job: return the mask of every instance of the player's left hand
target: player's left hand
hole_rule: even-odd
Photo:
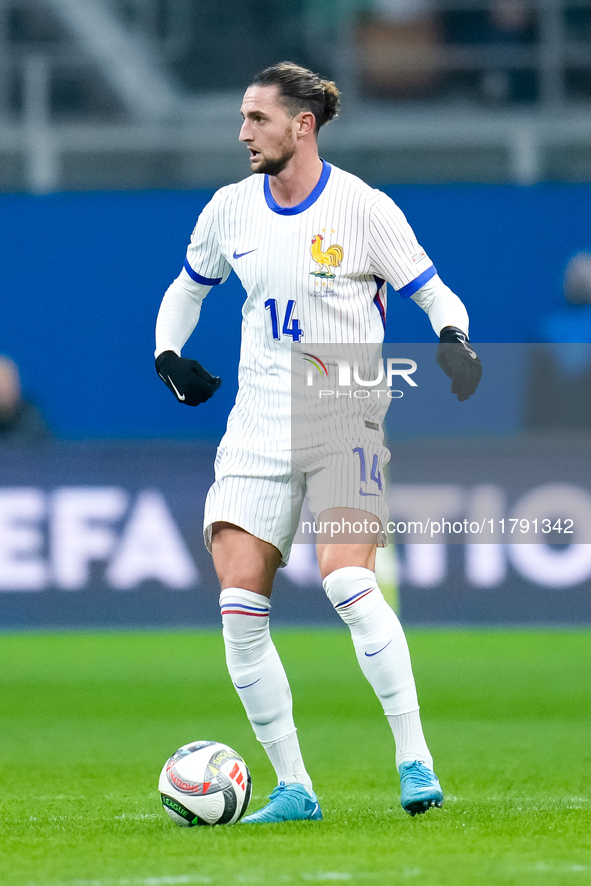
[[[452,394],[456,394],[459,401],[464,401],[475,392],[482,376],[482,363],[470,345],[468,336],[461,329],[451,326],[445,326],[440,333],[440,343],[437,350],[436,357],[437,363],[452,380],[451,390]]]

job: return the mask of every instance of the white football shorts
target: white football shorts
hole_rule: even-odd
[[[283,566],[287,564],[292,544],[300,523],[300,515],[306,494],[310,511],[315,521],[329,508],[347,508],[363,511],[380,522],[379,545],[384,547],[387,543],[384,529],[389,517],[385,496],[384,467],[390,459],[390,451],[374,438],[355,442],[339,441],[338,447],[321,446],[299,451],[255,451],[219,446],[215,463],[215,480],[206,497],[204,520],[204,538],[207,549],[211,552],[212,525],[216,522],[228,522],[275,546],[281,553]],[[333,540],[338,543],[338,534]]]

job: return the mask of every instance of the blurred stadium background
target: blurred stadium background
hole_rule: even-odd
[[[0,0],[0,199],[2,306],[0,351],[16,363],[31,414],[19,433],[4,416],[0,436],[0,624],[4,627],[208,625],[218,621],[216,580],[201,541],[201,507],[212,476],[213,453],[235,395],[242,293],[235,277],[205,307],[198,331],[187,349],[224,381],[213,401],[196,411],[180,407],[155,377],[152,358],[154,322],[162,294],[179,269],[194,221],[214,188],[246,176],[248,159],[237,140],[241,94],[254,72],[287,57],[334,78],[342,91],[343,113],[321,136],[322,155],[388,192],[404,210],[443,278],[469,304],[473,341],[494,345],[482,385],[487,411],[467,427],[443,420],[390,429],[394,451],[390,480],[403,501],[426,495],[458,519],[473,513],[523,517],[543,495],[560,496],[579,526],[591,527],[591,320],[591,244],[591,0],[257,0]],[[570,624],[591,621],[591,548],[588,531],[567,545],[400,544],[383,568],[398,577],[400,610],[407,623]],[[307,597],[313,622],[334,621],[320,590],[311,547],[297,544],[290,567],[282,574],[274,611],[280,624],[295,620],[294,594]],[[421,311],[391,295],[387,339],[394,342],[432,342],[431,328]],[[498,383],[486,394],[487,374]]]

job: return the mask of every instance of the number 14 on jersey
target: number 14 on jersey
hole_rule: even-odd
[[[296,302],[292,299],[288,300],[282,326],[282,332],[283,336],[291,337],[294,342],[299,342],[303,336],[303,332],[298,319],[293,318],[293,314]],[[279,341],[281,337],[279,329],[279,315],[277,299],[268,299],[265,303],[265,307],[270,313],[272,333],[274,340]]]

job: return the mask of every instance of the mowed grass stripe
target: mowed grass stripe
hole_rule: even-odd
[[[448,799],[443,809],[412,819],[401,810],[392,739],[379,705],[359,671],[347,632],[336,630],[275,631],[276,641],[290,676],[301,743],[326,818],[322,823],[184,830],[173,826],[161,810],[155,784],[163,762],[179,745],[201,737],[225,741],[241,752],[252,770],[255,809],[275,785],[272,770],[251,732],[226,672],[222,642],[218,632],[74,633],[4,634],[0,645],[1,761],[0,883],[9,886],[163,886],[167,883],[294,883],[338,881],[368,884],[427,879],[434,884],[550,884],[591,883],[591,760],[590,741],[591,631],[411,631],[409,637],[426,731]]]

